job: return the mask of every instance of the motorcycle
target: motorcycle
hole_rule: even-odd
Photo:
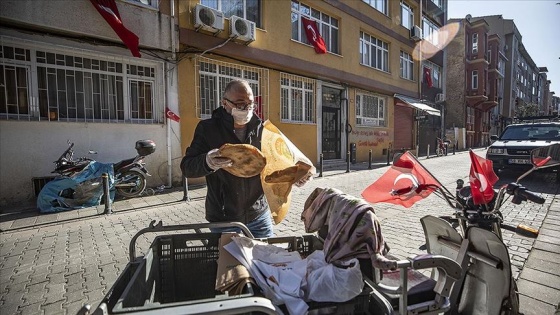
[[[137,157],[126,159],[116,163],[101,163],[87,157],[74,158],[74,143],[67,142],[69,146],[55,162],[55,169],[51,172],[61,175],[44,185],[38,196],[37,206],[41,213],[67,210],[100,205],[103,194],[103,174],[107,174],[110,190],[114,189],[118,195],[129,198],[139,196],[145,191],[147,184],[146,176],[151,176],[146,169],[144,161],[145,157],[153,153],[156,146],[152,140],[140,140],[136,142]],[[96,151],[89,151],[90,154],[96,154]],[[113,199],[113,192],[109,198]]]
[[[448,150],[449,144],[450,146],[450,142],[449,140],[445,140],[441,138],[438,137],[437,139],[436,154],[438,157],[443,155],[447,156]]]
[[[520,181],[532,172],[560,165],[560,143],[532,150],[531,155],[532,168],[520,176],[516,181],[501,186],[495,194],[493,199],[486,204],[475,205],[472,196],[472,187],[458,179],[455,196],[442,186],[435,192],[445,199],[455,210],[454,217],[443,217],[425,216],[421,220],[425,235],[427,253],[434,255],[440,255],[454,259],[462,267],[462,275],[454,285],[450,297],[451,308],[448,314],[519,314],[519,301],[516,282],[512,274],[510,258],[507,247],[503,242],[502,229],[509,230],[528,237],[537,237],[538,230],[521,224],[514,226],[505,224],[500,209],[512,195],[511,202],[517,205],[528,200],[542,205],[546,200],[520,184]],[[461,233],[456,230],[449,222],[457,222]]]

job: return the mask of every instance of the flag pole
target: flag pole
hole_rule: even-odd
[[[408,151],[414,160],[430,175],[436,180],[440,187],[440,190],[444,190],[443,191],[451,196],[453,196],[451,192],[442,184],[441,183],[429,170],[427,170],[417,158],[416,156]]]

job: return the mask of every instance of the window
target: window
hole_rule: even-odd
[[[423,67],[426,68],[430,69],[431,80],[432,82],[432,86],[436,88],[440,88],[442,87],[441,76],[442,70],[440,66],[432,62],[428,61],[424,61],[423,63]],[[426,79],[424,74],[422,77],[423,82]]]
[[[423,38],[429,41],[432,45],[437,46],[439,45],[439,37],[438,35],[439,27],[434,23],[425,17],[423,17],[422,20]]]
[[[230,63],[213,60],[208,58],[198,57],[197,62],[198,73],[197,78],[197,86],[199,95],[197,97],[197,114],[199,118],[204,119],[210,118],[214,110],[219,107],[226,85],[234,79],[241,78],[248,81],[252,89],[256,105],[255,114],[261,118],[266,119],[267,114],[263,105],[267,103],[267,95],[262,83],[268,80],[268,70],[260,68],[246,66]]]
[[[414,17],[413,10],[409,5],[404,2],[401,2],[401,25],[410,30],[412,28],[414,21]]]
[[[400,74],[401,78],[404,78],[409,80],[413,80],[414,66],[414,62],[411,55],[405,52],[401,51],[400,54]]]
[[[368,4],[372,7],[376,9],[382,13],[386,15],[388,15],[388,0],[363,0],[364,2]]]
[[[127,0],[128,2],[137,3],[152,7],[157,9],[158,7],[159,0]]]
[[[478,72],[479,71],[475,70],[473,71],[472,72],[472,89],[474,90],[478,89]]]
[[[431,0],[434,4],[440,8],[443,8],[443,0]]]
[[[489,65],[491,65],[491,50],[488,50],[487,53],[487,57]]]
[[[472,36],[472,53],[474,54],[478,52],[478,33],[473,33]]]
[[[301,18],[303,16],[315,21],[316,22],[321,35],[329,52],[337,54],[339,53],[339,35],[338,20],[328,15],[296,1],[292,1],[291,17],[292,27],[292,39],[309,45],[312,45],[307,39]]]
[[[0,90],[0,118],[14,119],[87,122],[164,123],[163,110],[156,86],[156,64],[150,63],[127,62],[126,58],[113,59],[108,57],[80,54],[74,51],[52,50],[47,48],[35,49],[7,45],[0,47],[0,70],[4,88]],[[35,87],[31,82],[37,82]],[[37,102],[30,102],[32,98]]]
[[[285,122],[316,123],[316,118],[315,93],[316,80],[285,73],[281,73],[281,93],[280,97],[281,109],[281,120]]]
[[[229,18],[233,15],[238,16],[251,21],[255,22],[257,27],[261,27],[261,21],[260,17],[261,7],[261,0],[244,0],[240,1],[236,0],[201,0],[200,3],[206,6],[223,12],[225,17]]]
[[[371,93],[365,92],[356,92],[356,124],[363,126],[386,126],[385,113],[385,108],[386,98]]]
[[[360,50],[361,64],[372,67],[376,69],[381,70],[387,72],[389,71],[388,62],[389,56],[388,43],[382,41],[363,32],[360,32]]]

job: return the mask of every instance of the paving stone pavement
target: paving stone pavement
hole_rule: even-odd
[[[129,241],[137,231],[148,226],[152,220],[161,221],[166,225],[204,222],[204,187],[192,187],[189,191],[190,201],[183,201],[183,190],[168,190],[140,198],[113,202],[113,214],[105,215],[103,206],[52,214],[40,214],[22,209],[2,209],[0,220],[0,314],[75,314],[86,302],[96,306],[128,263]],[[530,178],[526,186],[547,198],[545,204],[524,203],[518,207],[508,202],[503,209],[505,222],[514,225],[522,223],[541,229],[537,240],[504,231],[504,241],[508,246],[521,296],[522,310],[527,314],[553,314],[555,306],[560,302],[560,222],[560,188],[550,176]],[[425,215],[451,215],[451,210],[443,200],[432,195],[407,209],[388,204],[373,205],[381,222],[384,235],[391,247],[392,254],[400,258],[423,253],[424,236],[419,219]],[[275,229],[276,236],[289,236],[306,234],[300,216],[306,198],[317,187],[335,187],[351,195],[359,196],[364,188],[376,180],[386,170],[385,163],[376,163],[371,171],[365,164],[353,165],[350,172],[338,169],[328,170],[301,188],[293,188],[291,209],[287,217]],[[470,162],[467,152],[457,152],[457,154],[439,158],[420,158],[421,162],[450,190],[454,190],[457,178],[468,181]],[[144,253],[149,247],[155,235],[146,234],[138,238],[136,254]],[[485,150],[477,148],[476,153],[483,156]],[[506,177],[499,182],[503,183],[513,180]]]

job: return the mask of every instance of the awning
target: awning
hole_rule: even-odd
[[[439,116],[441,116],[440,111],[421,102],[420,100],[406,96],[401,95],[399,94],[395,94],[394,97],[407,105],[411,106],[417,109],[425,112],[430,115]]]

